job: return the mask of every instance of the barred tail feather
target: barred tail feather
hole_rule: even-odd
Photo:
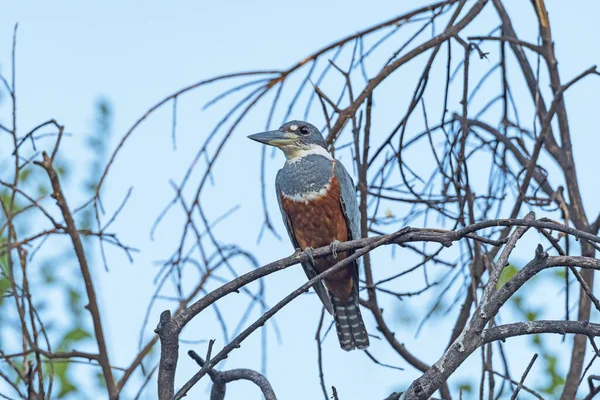
[[[334,312],[333,314],[339,341],[342,349],[348,351],[355,349],[366,349],[369,345],[369,339],[360,311],[358,295],[351,295],[346,304],[336,297],[332,295],[331,300]]]

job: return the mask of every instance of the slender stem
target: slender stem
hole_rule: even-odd
[[[65,229],[70,237],[78,260],[88,299],[88,304],[85,308],[90,312],[92,319],[99,353],[98,358],[107,387],[110,400],[114,400],[118,399],[118,390],[113,376],[108,354],[99,307],[93,281],[80,235],[63,192],[60,182],[58,174],[54,168],[52,160],[46,152],[42,152],[43,161],[35,163],[44,168],[50,180],[53,190],[52,197],[56,200],[57,204],[61,211],[66,225]]]

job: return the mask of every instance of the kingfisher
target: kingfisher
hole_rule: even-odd
[[[342,164],[327,151],[326,142],[319,130],[314,126],[304,121],[291,121],[284,124],[277,130],[250,135],[248,138],[258,142],[276,147],[283,151],[286,161],[282,169],[278,172],[275,185],[280,209],[286,229],[295,248],[300,248],[308,254],[309,260],[301,264],[308,278],[311,279],[352,254],[352,251],[337,252],[337,246],[342,242],[360,238],[360,213],[357,202],[354,184],[351,177]],[[366,349],[369,345],[369,338],[360,312],[358,288],[358,261],[354,260],[342,269],[313,285],[315,291],[329,313],[333,315],[340,345],[343,350]],[[332,251],[329,256],[317,259],[312,258],[312,249],[329,245]]]

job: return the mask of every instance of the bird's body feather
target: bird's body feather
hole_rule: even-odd
[[[310,194],[318,193],[328,186],[332,176],[331,167],[332,162],[322,157],[313,155],[303,157],[293,163],[287,162],[277,175],[276,182],[277,197],[285,225],[291,241],[295,248],[306,248],[300,245],[296,237],[290,216],[284,208],[285,200],[313,197]],[[325,306],[329,313],[333,314],[333,309],[327,291],[322,282],[318,282],[313,287],[318,296]],[[311,279],[318,274],[313,266],[310,262],[303,262],[302,266],[308,278]],[[296,162],[302,163],[299,166]]]
[[[288,161],[278,173],[276,181],[277,196],[287,230],[294,246],[304,249],[326,246],[337,240],[341,242],[360,238],[360,216],[353,183],[351,178],[342,164],[333,159],[316,154],[310,154],[301,158]],[[353,261],[344,268],[325,279],[325,285],[329,292],[329,296],[321,281],[313,287],[327,310],[334,315],[340,343],[345,350],[368,347],[368,337],[360,315],[358,299],[358,261]],[[326,270],[339,261],[349,256],[353,252],[343,252],[302,264],[309,279]]]
[[[354,251],[335,252],[336,243],[361,238],[360,213],[356,199],[355,187],[350,176],[344,167],[328,153],[326,141],[316,127],[303,121],[291,121],[282,125],[279,130],[260,133],[249,136],[253,140],[280,148],[288,159],[277,175],[276,186],[277,197],[284,223],[293,245],[304,250],[332,245],[332,253],[328,256],[309,260],[301,264],[309,280],[332,267],[337,263],[351,255]],[[368,335],[360,313],[359,294],[358,260],[354,260],[322,281],[315,283],[313,287],[327,310],[333,315],[340,344],[343,350],[363,349],[369,346]]]

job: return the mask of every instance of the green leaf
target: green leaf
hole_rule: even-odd
[[[459,384],[459,392],[461,389],[463,393],[471,393],[472,391],[472,386],[470,383],[466,382]]]
[[[3,277],[1,277],[0,280],[0,300],[1,302],[1,298],[4,294],[10,287],[10,282],[7,278]]]
[[[68,394],[76,391],[76,388],[71,381],[68,372],[71,363],[65,362],[56,362],[54,365],[54,371],[55,377],[59,379],[60,385],[60,391],[58,395],[59,398],[64,398]]]
[[[511,299],[511,300],[515,305],[517,308],[521,308],[523,300],[523,298],[522,297],[518,295],[514,295]]]
[[[497,290],[501,288],[507,282],[518,272],[518,270],[514,265],[510,264],[509,263],[502,271],[497,283]]]
[[[525,315],[528,321],[535,321],[537,319],[538,315],[536,312],[532,311],[527,311]]]
[[[558,362],[558,358],[555,356],[547,353],[542,355],[545,365],[545,370],[550,380],[545,387],[542,388],[541,391],[547,394],[552,395],[557,394],[562,388],[564,384],[564,380],[558,370],[557,372]]]
[[[66,334],[63,340],[64,341],[74,341],[72,342],[80,341],[84,339],[89,338],[91,337],[90,333],[81,328],[77,327]]]
[[[106,388],[106,381],[102,372],[98,371],[95,373],[96,382],[99,387]]]
[[[19,181],[21,182],[25,182],[29,177],[31,173],[31,168],[22,169],[19,175]]]
[[[41,273],[44,283],[50,284],[56,282],[56,278],[54,269],[52,268],[52,264],[48,263],[44,263],[41,269]]]
[[[560,279],[560,280],[564,280],[566,276],[566,270],[563,268],[554,268],[553,271],[554,275]]]
[[[75,328],[66,333],[58,347],[62,351],[66,351],[72,348],[76,343],[92,337],[90,333],[80,327],[75,327]]]
[[[37,191],[39,196],[44,196],[48,194],[48,190],[45,185],[40,183],[38,186]]]
[[[557,357],[550,355],[546,355],[545,358],[547,362],[547,371],[551,373],[556,369],[557,361]]]
[[[69,300],[69,304],[71,308],[72,311],[76,314],[77,314],[81,311],[80,307],[81,293],[76,290],[72,288],[68,288]]]
[[[60,163],[54,167],[57,173],[59,176],[60,177],[64,179],[68,178],[68,169],[67,169],[65,164]]]

